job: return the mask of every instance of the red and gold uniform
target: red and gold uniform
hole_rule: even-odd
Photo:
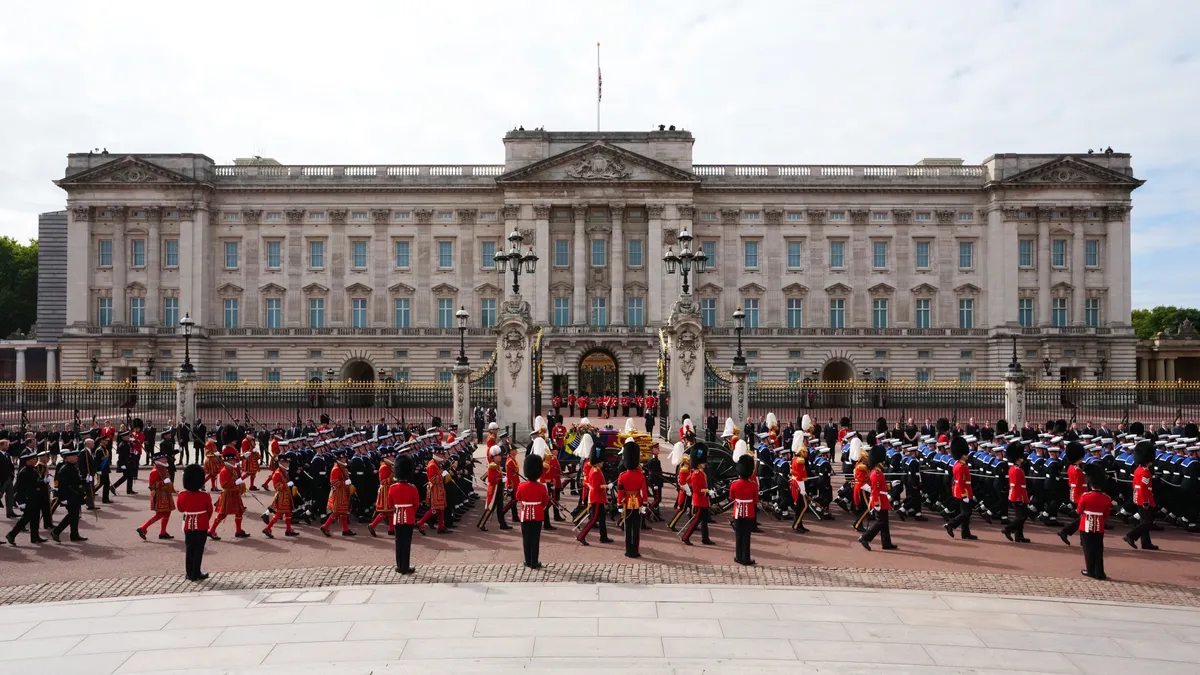
[[[269,537],[273,536],[270,532],[273,526],[280,520],[284,520],[285,526],[285,535],[294,536],[292,525],[293,509],[293,487],[288,479],[286,470],[281,467],[274,470],[269,479],[269,483],[275,494],[270,506],[273,513],[263,532]]]
[[[865,460],[857,463],[854,468],[853,473],[853,499],[855,507],[859,509],[866,509],[866,504],[862,495],[864,486],[866,486],[869,479],[869,472]]]
[[[386,518],[388,518],[388,533],[394,535],[394,529],[390,518],[393,512],[393,506],[391,502],[389,491],[394,482],[393,461],[385,458],[381,463],[378,472],[379,487],[377,493],[375,505],[376,515],[369,527],[372,533],[377,526]]]
[[[561,466],[556,453],[552,450],[543,457],[543,474],[539,481],[546,484],[552,503],[556,502],[561,491]]]
[[[806,495],[807,468],[806,457],[801,453],[797,453],[793,458],[791,464],[791,470],[790,487],[793,500],[799,509],[800,499],[801,495]]]
[[[210,482],[210,490],[217,491],[216,482],[222,466],[221,458],[216,444],[214,440],[208,439],[205,444],[205,456],[203,467],[206,476],[206,480]]]
[[[707,526],[709,518],[710,497],[708,492],[707,477],[702,465],[690,472],[689,479],[691,491],[691,501],[693,509],[692,517],[681,536],[681,540],[690,545],[690,538],[697,527],[701,527],[703,541],[708,541],[708,535]]]
[[[256,476],[260,469],[260,455],[255,449],[255,441],[250,437],[246,437],[242,442],[243,470],[250,490],[255,490],[259,489],[255,485]]]
[[[587,491],[587,500],[591,517],[588,522],[581,530],[577,540],[586,545],[586,536],[593,526],[600,525],[600,541],[606,543],[610,541],[607,536],[605,509],[607,502],[607,487],[604,481],[603,471],[598,467],[592,467],[585,479]]]
[[[156,462],[148,477],[148,485],[150,492],[150,508],[155,514],[138,529],[139,534],[144,540],[147,529],[156,521],[160,523],[160,538],[165,539],[173,538],[167,531],[171,512],[175,510],[175,490],[166,467],[160,465]]]
[[[1085,484],[1084,473],[1079,463],[1068,465],[1067,473],[1069,492],[1069,500],[1071,504],[1078,504],[1085,491]]]
[[[953,467],[953,472],[952,495],[954,499],[961,500],[973,498],[973,494],[970,471],[965,461],[960,460],[955,463]]]
[[[1152,485],[1153,481],[1153,474],[1151,470],[1145,466],[1140,466],[1134,471],[1133,486],[1133,498],[1136,505],[1145,509],[1151,509],[1157,506],[1153,493]]]
[[[245,511],[242,495],[244,482],[236,470],[236,451],[231,447],[227,447],[223,454],[225,465],[219,472],[218,481],[221,488],[221,493],[216,503],[215,510],[217,515],[209,529],[209,536],[217,540],[216,531],[221,522],[228,516],[233,516],[235,521],[235,536],[241,538],[250,536],[242,529],[243,515]]]
[[[330,491],[326,507],[329,515],[321,529],[323,534],[330,537],[329,530],[335,519],[341,523],[343,536],[352,536],[348,520],[352,487],[345,464],[346,458],[342,455],[337,460],[330,472]]]
[[[447,473],[442,467],[440,460],[436,457],[430,459],[426,466],[427,488],[427,510],[423,517],[417,522],[417,527],[423,531],[423,525],[436,515],[438,534],[447,532],[445,524],[445,511],[447,500],[445,484],[449,479]]]

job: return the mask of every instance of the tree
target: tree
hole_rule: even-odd
[[[1132,322],[1138,339],[1151,339],[1160,332],[1174,332],[1185,319],[1190,321],[1193,325],[1200,325],[1200,309],[1188,308],[1179,308],[1172,306],[1158,306],[1148,310],[1139,309],[1132,312]]]
[[[32,239],[25,245],[10,237],[0,237],[0,338],[6,338],[15,332],[27,333],[36,321],[37,311],[38,249],[38,241]]]

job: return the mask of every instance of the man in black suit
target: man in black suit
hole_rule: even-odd
[[[828,423],[823,430],[825,445],[831,449],[831,453],[835,449],[837,444],[838,430],[837,426],[831,417]]]
[[[706,440],[711,443],[716,441],[716,437],[719,421],[714,410],[710,410],[708,417],[706,419]]]
[[[56,542],[60,542],[60,535],[64,529],[70,528],[70,540],[74,542],[82,542],[88,539],[79,535],[79,523],[81,510],[86,500],[85,493],[85,484],[77,466],[79,450],[69,449],[62,452],[63,462],[59,467],[56,476],[56,481],[58,485],[58,496],[60,503],[66,507],[67,514],[51,532],[51,536]]]

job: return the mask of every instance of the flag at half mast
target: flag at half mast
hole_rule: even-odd
[[[597,65],[598,87],[598,102],[602,100],[602,75],[600,65],[600,54],[599,52],[600,44],[598,41],[597,46]]]

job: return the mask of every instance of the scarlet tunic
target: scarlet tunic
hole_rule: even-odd
[[[486,439],[485,445],[486,449],[490,453],[491,448],[497,444],[497,439],[495,433],[488,433]]]
[[[626,470],[620,474],[617,481],[618,489],[618,503],[622,508],[636,510],[649,500],[648,491],[644,474],[639,470]]]
[[[1078,512],[1081,517],[1079,528],[1081,532],[1096,534],[1103,534],[1105,530],[1105,522],[1111,511],[1111,497],[1101,492],[1090,491],[1081,496],[1077,508]]]
[[[258,453],[254,451],[252,440],[251,443],[251,449],[244,452],[244,469],[247,476],[254,476],[260,471],[260,457]],[[245,447],[244,442],[242,447]]]
[[[578,406],[582,409],[587,409],[590,402],[588,396],[580,396],[578,399]]]
[[[183,528],[185,532],[192,531],[207,531],[210,526],[210,517],[214,510],[212,499],[208,492],[198,491],[184,491],[179,493],[176,502],[177,507],[183,517]]]
[[[733,518],[738,519],[754,518],[754,505],[758,500],[758,488],[753,482],[747,479],[738,479],[731,484],[730,491],[730,498],[734,501]]]
[[[242,499],[241,486],[236,483],[238,475],[227,467],[220,469],[218,481],[221,488],[221,493],[217,501],[215,509],[217,514],[240,516],[246,511]]]
[[[168,513],[174,510],[174,486],[169,481],[169,475],[166,469],[155,465],[149,474],[148,483],[151,492],[150,499],[150,508],[156,513]]]
[[[388,495],[393,507],[393,514],[392,521],[393,525],[412,525],[416,523],[417,508],[420,500],[416,487],[406,481],[392,484],[388,491]]]
[[[506,461],[505,468],[506,478],[508,489],[515,490],[520,481],[519,470],[517,462],[514,456],[510,455]]]
[[[426,466],[427,484],[427,505],[430,510],[445,510],[447,498],[446,494],[445,480],[442,475],[443,470],[439,462],[435,459],[430,459]]]
[[[1144,466],[1140,466],[1134,471],[1133,486],[1133,496],[1136,505],[1142,507],[1157,507],[1152,489],[1153,474],[1151,470]]]
[[[863,500],[862,491],[869,478],[869,472],[865,463],[860,462],[855,465],[853,475],[853,499],[856,506],[863,506]]]
[[[348,478],[345,467],[339,463],[335,463],[330,473],[330,491],[325,508],[334,515],[344,516],[349,514],[350,492],[349,486],[345,484]]]
[[[702,470],[696,470],[690,473],[690,483],[692,490],[692,505],[695,507],[710,507],[710,501],[708,493],[707,480],[706,473]]]
[[[203,466],[206,478],[206,480],[211,480],[219,475],[222,464],[215,442],[210,440],[206,442],[205,451],[205,458]]]
[[[556,425],[551,431],[552,446],[556,450],[563,450],[567,431],[565,427],[561,425]]]
[[[552,452],[543,458],[543,474],[540,481],[544,483],[548,486],[561,487],[561,468],[557,457]]]
[[[598,504],[602,505],[607,503],[607,492],[603,474],[601,470],[593,468],[586,478],[588,493],[588,503],[593,505]]]
[[[525,481],[516,488],[516,496],[519,508],[518,513],[521,521],[542,521],[545,517],[545,510],[549,502],[548,492],[545,486],[539,482]]]
[[[677,482],[678,492],[676,502],[676,509],[683,508],[687,503],[687,495],[683,488],[690,485],[690,465],[681,463],[677,472]]]
[[[1026,504],[1030,504],[1030,499],[1027,491],[1026,474],[1020,466],[1016,465],[1012,465],[1009,470],[1008,476],[1009,486],[1008,500],[1011,502],[1022,502]]]
[[[252,450],[253,451],[255,443],[251,437],[247,436],[242,439],[241,444],[241,452],[243,456],[250,454]]]
[[[390,488],[394,482],[394,476],[391,462],[381,462],[378,473],[378,478],[379,486],[375,506],[376,511],[380,513],[392,513],[392,504],[389,497],[389,492]]]
[[[587,499],[588,494],[587,490],[588,490],[590,476],[592,472],[592,467],[590,463],[586,461],[583,461],[581,470],[583,498]]]
[[[293,511],[293,502],[291,489],[288,485],[288,480],[285,472],[281,469],[276,469],[272,474],[270,479],[271,485],[275,493],[273,500],[270,506],[271,510],[278,514],[291,514]]]
[[[952,496],[956,499],[972,498],[973,496],[970,473],[969,468],[964,461],[959,460],[953,467],[953,473]]]
[[[807,472],[806,461],[804,457],[798,455],[793,458],[791,465],[791,480],[794,493],[798,492],[807,479]]]
[[[487,490],[486,505],[492,505],[496,492],[500,487],[502,476],[502,472],[500,466],[494,462],[489,462],[486,475],[487,485]]]
[[[877,468],[871,471],[869,480],[870,488],[870,498],[869,507],[883,511],[890,511],[890,498],[887,489],[887,481],[883,471]]]
[[[279,439],[273,436],[272,436],[270,440],[269,447],[269,451],[272,458],[277,457],[279,453]]]
[[[1085,492],[1084,474],[1081,468],[1076,464],[1073,464],[1068,467],[1067,473],[1069,488],[1069,499],[1071,503],[1078,504],[1079,500]]]

